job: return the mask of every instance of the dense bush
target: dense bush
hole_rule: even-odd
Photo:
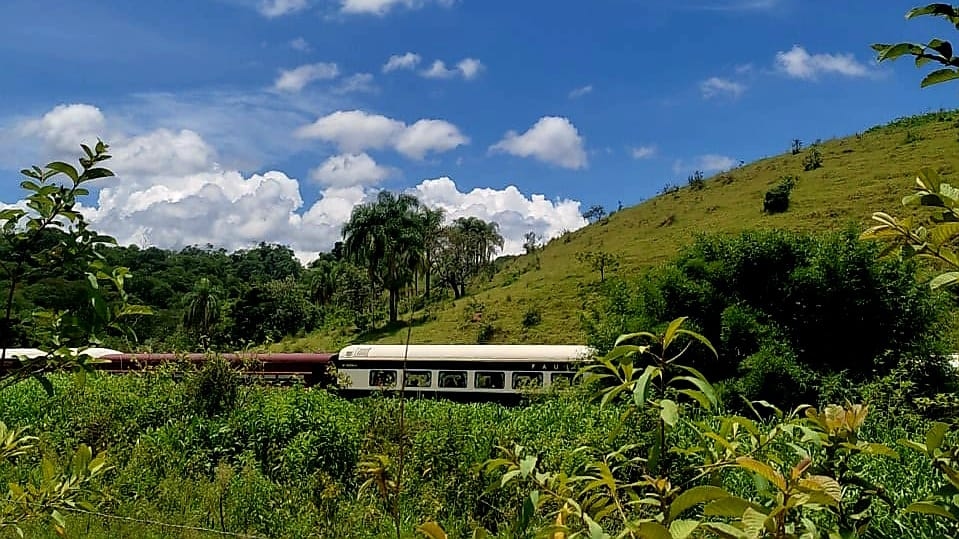
[[[899,365],[910,364],[908,371],[927,392],[943,381],[941,356],[947,351],[942,336],[945,301],[915,279],[915,263],[881,257],[881,246],[859,240],[854,230],[837,233],[809,235],[780,231],[747,232],[737,236],[702,235],[672,261],[631,282],[613,280],[601,290],[602,299],[591,306],[583,321],[591,344],[606,351],[616,335],[650,327],[659,327],[667,321],[689,312],[691,323],[719,347],[719,359],[704,356],[692,357],[688,361],[716,381],[742,377],[742,383],[732,385],[752,396],[766,383],[776,390],[789,388],[796,399],[804,398],[827,374],[840,373],[857,383],[890,373]],[[800,400],[779,401],[786,405]]]
[[[792,190],[795,186],[796,178],[792,176],[784,176],[776,186],[765,193],[763,204],[763,212],[770,214],[782,213],[788,210],[790,200],[789,198]]]

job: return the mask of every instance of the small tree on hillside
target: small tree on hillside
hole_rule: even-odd
[[[606,251],[589,251],[577,253],[576,258],[579,262],[589,265],[591,269],[600,273],[600,282],[604,282],[606,273],[618,269],[620,262],[619,257]]]
[[[600,205],[594,205],[587,210],[587,211],[583,213],[583,217],[589,221],[590,223],[594,223],[603,219],[606,215],[606,211],[604,207]]]
[[[813,147],[804,158],[803,163],[804,171],[811,171],[822,167],[823,163],[823,158],[821,152],[817,148]]]
[[[801,152],[802,148],[802,141],[799,139],[793,139],[791,146],[791,151],[792,155],[797,155]]]
[[[524,235],[525,243],[524,241],[523,247],[527,255],[533,254],[538,250],[541,245],[542,239],[537,235],[535,231],[530,231]]]

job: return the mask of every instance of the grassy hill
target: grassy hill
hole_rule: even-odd
[[[900,119],[845,138],[823,141],[817,146],[823,157],[823,167],[809,172],[802,171],[806,148],[798,156],[787,153],[751,163],[707,179],[704,189],[683,188],[614,213],[608,219],[553,240],[536,255],[517,257],[505,262],[491,280],[472,285],[471,296],[431,307],[429,312],[416,312],[412,338],[413,343],[475,343],[484,323],[496,328],[490,343],[564,344],[585,341],[579,321],[583,284],[598,280],[600,275],[576,259],[577,252],[603,250],[617,255],[623,260],[616,274],[631,275],[669,259],[698,232],[736,232],[753,228],[779,228],[807,231],[841,228],[851,222],[866,226],[874,210],[901,214],[900,199],[912,189],[914,173],[924,166],[936,168],[947,179],[954,179],[959,168],[959,111],[947,111]],[[274,348],[292,351],[338,348],[346,339],[360,342],[403,343],[406,335],[406,327],[396,327],[361,336],[317,334],[278,343]],[[799,177],[786,213],[765,216],[761,211],[764,194],[788,174]],[[522,321],[528,311],[540,313],[540,324],[525,330]],[[478,311],[482,311],[482,321],[474,320]]]

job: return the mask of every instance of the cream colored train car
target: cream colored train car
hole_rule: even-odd
[[[432,395],[463,400],[471,400],[481,398],[519,396],[524,387],[548,387],[559,383],[570,384],[582,361],[588,360],[594,352],[590,347],[576,345],[410,345],[407,351],[406,345],[351,345],[339,351],[333,361],[340,375],[345,375],[344,393],[363,394],[384,390],[398,390],[405,385],[405,391],[422,396]],[[405,384],[400,380],[404,359],[406,354],[406,371]]]

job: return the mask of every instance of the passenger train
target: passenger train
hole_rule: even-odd
[[[240,368],[245,374],[283,381],[300,380],[306,385],[328,385],[336,383],[345,395],[363,395],[381,391],[401,391],[416,396],[431,396],[463,400],[483,400],[520,396],[525,388],[544,388],[572,383],[580,363],[592,357],[595,351],[588,347],[577,345],[409,345],[380,345],[360,344],[348,346],[336,353],[267,353],[219,354]],[[106,348],[88,348],[82,351],[95,360],[90,363],[95,369],[116,374],[148,368],[170,361],[185,361],[197,365],[210,357],[205,354],[126,353]],[[38,349],[11,349],[6,350],[6,357],[39,357],[46,353]],[[400,380],[404,362],[406,366],[405,378]],[[330,375],[331,366],[335,368],[336,380]]]

